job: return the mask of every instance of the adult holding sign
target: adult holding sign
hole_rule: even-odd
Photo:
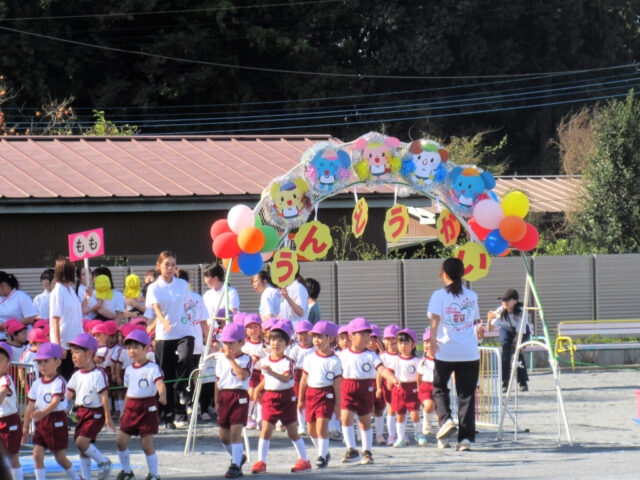
[[[157,261],[157,267],[160,271],[160,277],[150,285],[147,291],[146,302],[147,308],[152,308],[156,317],[156,355],[158,363],[164,374],[167,390],[167,404],[160,407],[160,418],[165,424],[165,428],[174,429],[178,423],[183,425],[187,416],[181,412],[180,418],[176,418],[176,400],[180,398],[180,403],[187,404],[190,399],[186,391],[188,384],[185,379],[176,383],[171,380],[188,378],[194,347],[194,337],[185,308],[187,302],[189,298],[189,284],[185,281],[176,277],[176,257],[171,251],[164,251],[159,254]]]

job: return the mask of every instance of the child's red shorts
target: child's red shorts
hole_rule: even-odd
[[[343,379],[341,386],[341,410],[350,410],[360,416],[367,415],[371,413],[374,407],[374,395],[371,395],[375,388],[375,380],[371,379],[357,380],[359,379]]]
[[[159,423],[158,405],[155,397],[146,397],[142,398],[128,398],[125,404],[124,411],[120,425],[120,429],[122,432],[132,436],[137,435],[141,437],[158,433]]]
[[[250,388],[255,388],[259,385],[262,380],[262,376],[260,368],[256,370],[253,370],[251,375],[249,384]]]
[[[279,419],[284,426],[289,425],[297,421],[297,398],[293,388],[284,390],[274,391],[265,390],[262,399],[262,420],[275,425]]]
[[[221,390],[219,394],[219,398],[217,407],[218,411],[218,427],[228,429],[233,425],[239,424],[245,426],[247,422],[249,405],[248,391],[240,389],[231,389],[227,390]],[[263,419],[265,418],[263,409]]]
[[[416,382],[405,382],[399,386],[394,386],[392,390],[392,410],[397,413],[404,414],[407,410],[412,411],[419,410],[421,404],[418,397],[418,388]]]
[[[33,444],[47,448],[53,452],[61,450],[66,450],[68,446],[68,421],[66,412],[62,411],[55,411],[35,423],[35,431],[33,435]]]
[[[294,384],[293,388],[296,396],[299,396],[299,392],[300,382],[302,377],[303,371],[302,369],[294,369],[293,375],[294,379]]]
[[[433,384],[429,382],[422,382],[419,387],[418,396],[421,403],[427,400],[433,400],[432,394],[433,390]]]
[[[16,413],[0,418],[0,439],[9,455],[15,455],[19,453],[21,443],[22,431],[22,423],[18,414]]]
[[[94,441],[96,440],[97,436],[105,425],[105,419],[103,407],[95,408],[79,407],[77,411],[78,422],[74,434],[74,441],[80,436],[86,437]]]
[[[327,387],[319,388],[307,387],[305,394],[305,418],[308,423],[320,418],[331,419],[334,411],[335,403],[335,395],[333,386],[329,386]]]

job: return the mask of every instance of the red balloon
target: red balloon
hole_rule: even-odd
[[[225,232],[216,237],[212,246],[213,252],[218,258],[227,259],[236,257],[241,251],[237,241],[237,235],[231,232]]]
[[[210,229],[210,233],[212,240],[215,240],[217,236],[221,235],[223,233],[232,232],[228,224],[227,219],[219,219],[212,224]]]
[[[539,234],[537,230],[532,224],[526,223],[526,232],[523,238],[517,242],[512,243],[511,247],[518,249],[522,251],[529,251],[534,249],[538,245],[539,239]]]
[[[473,231],[478,238],[479,241],[484,241],[487,236],[491,231],[490,229],[486,229],[479,225],[476,220],[475,218],[471,218],[468,222],[468,224],[469,228]]]

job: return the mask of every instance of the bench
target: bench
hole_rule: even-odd
[[[575,352],[578,350],[593,351],[600,350],[619,350],[640,349],[640,342],[587,343],[587,344],[573,342],[575,337],[597,335],[605,337],[640,337],[640,320],[636,319],[630,319],[628,320],[608,320],[586,321],[567,321],[558,323],[558,336],[555,343],[555,350],[556,356],[561,353],[570,352],[572,368],[575,369]]]

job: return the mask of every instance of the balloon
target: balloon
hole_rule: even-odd
[[[262,232],[264,236],[264,244],[260,251],[263,252],[267,252],[274,251],[277,247],[280,240],[280,236],[277,231],[273,227],[267,226],[258,227]]]
[[[484,241],[486,237],[491,231],[490,229],[486,229],[482,227],[477,223],[476,219],[472,217],[468,222],[468,224],[469,228],[473,231],[478,238],[479,241]]]
[[[509,242],[502,237],[499,230],[495,229],[488,234],[484,242],[485,247],[488,252],[492,255],[499,255],[503,253],[509,246]]]
[[[238,264],[238,259],[236,256],[233,260],[231,272],[234,273],[240,273],[240,270]],[[228,271],[230,259],[223,259],[222,261],[224,269]]]
[[[225,259],[232,258],[238,255],[241,251],[237,241],[237,235],[231,232],[227,232],[217,236],[213,243],[213,253],[219,258]]]
[[[485,199],[478,202],[474,208],[473,212],[473,216],[481,227],[491,230],[497,229],[499,227],[500,223],[504,217],[504,213],[500,205],[494,201],[489,199]]]
[[[500,257],[504,257],[508,256],[509,252],[510,254],[510,250],[508,247],[503,253],[498,255]]]
[[[255,221],[254,225],[255,227],[259,227],[263,225],[262,222],[262,221],[259,215],[256,215],[255,217]]]
[[[263,263],[262,258],[260,253],[249,253],[241,252],[238,256],[238,265],[241,272],[246,275],[251,276],[257,274],[262,268]]]
[[[526,232],[523,238],[517,242],[512,243],[511,247],[518,249],[522,251],[529,251],[534,249],[538,245],[539,239],[539,234],[537,230],[532,224],[526,223]]]
[[[526,195],[519,191],[512,191],[503,198],[501,205],[505,216],[516,216],[522,218],[526,216],[529,210],[529,201]]]
[[[517,242],[521,240],[526,233],[526,223],[519,216],[511,215],[504,218],[500,224],[499,229],[501,236],[506,240],[510,242]]]
[[[252,210],[245,205],[236,205],[230,209],[227,217],[230,229],[236,234],[240,234],[243,229],[247,227],[251,227],[255,225],[255,216]]]
[[[258,227],[245,227],[238,236],[238,244],[241,250],[246,253],[251,254],[259,252],[264,245],[265,239],[263,232]]]
[[[213,223],[210,229],[210,234],[213,241],[216,237],[222,233],[231,232],[227,219],[219,219]]]
[[[273,251],[269,252],[261,252],[261,255],[263,262],[266,262],[272,258],[274,253]]]

